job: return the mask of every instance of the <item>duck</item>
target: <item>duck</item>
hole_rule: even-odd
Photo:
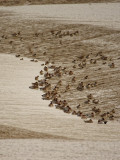
[[[91,88],[91,84],[89,82],[86,86],[87,89],[90,89]]]
[[[45,52],[43,52],[44,57],[46,55],[48,54]]]
[[[91,59],[90,62],[92,64],[96,64],[97,61],[95,59]]]
[[[38,80],[39,76],[37,76],[36,75],[35,80]]]
[[[102,118],[98,120],[98,124],[107,124],[107,121],[103,118]]]
[[[49,107],[53,107],[53,102],[51,101],[49,105]]]
[[[115,68],[115,64],[113,63],[112,63],[108,66],[111,68]]]
[[[69,90],[70,89],[70,85],[69,84],[66,86],[66,90]]]
[[[76,65],[73,65],[73,68],[76,68]]]
[[[94,95],[91,94],[87,95],[87,97],[88,99],[92,99],[94,97],[92,96]]]
[[[86,116],[90,118],[95,116],[96,115],[92,112],[93,113],[87,114],[88,115]]]
[[[70,113],[72,111],[70,107],[69,106],[65,106],[67,107],[64,107],[64,112],[66,113]]]
[[[87,119],[87,115],[83,114],[81,114],[81,119]]]
[[[109,118],[109,120],[114,120],[114,116],[112,115],[110,115]]]
[[[69,75],[73,75],[73,72],[71,71],[69,71]]]
[[[80,107],[80,104],[76,106],[77,109],[81,108]]]
[[[53,103],[58,104],[58,98],[56,97],[54,97],[52,101]]]
[[[77,65],[81,68],[79,69],[83,69],[84,68],[82,64],[81,63]]]
[[[76,77],[73,77],[71,81],[74,83],[75,81],[76,83]]]
[[[88,79],[88,76],[85,76],[84,79]]]
[[[12,33],[12,35],[13,37],[17,37],[17,33]]]
[[[33,54],[34,58],[36,55],[37,54]]]
[[[45,71],[46,71],[47,73],[48,69],[45,65],[44,70]]]
[[[73,60],[72,63],[76,63],[76,60]]]
[[[91,119],[83,121],[86,123],[93,123],[93,120]]]
[[[90,100],[88,99],[83,103],[88,104],[90,103]]]
[[[106,113],[101,114],[103,115],[99,115],[103,118],[104,118],[108,116],[108,114]]]
[[[46,60],[45,65],[48,65],[49,63],[49,61],[47,61]]]
[[[16,54],[16,57],[20,57],[19,53],[17,56]]]
[[[79,31],[75,31],[74,34],[74,35],[78,35],[79,33]]]
[[[113,109],[109,112],[111,113],[115,113],[115,109]]]
[[[13,44],[13,41],[10,41],[9,44]]]
[[[101,111],[99,108],[94,107],[93,109],[92,107],[92,111],[94,111],[94,112],[99,114]]]
[[[77,115],[76,111],[74,111],[73,110],[72,115]]]
[[[43,70],[41,70],[40,73],[40,75],[43,75]]]
[[[95,99],[94,98],[92,102],[96,104],[100,103],[99,102],[99,100]]]
[[[65,100],[63,100],[63,104],[64,106],[68,105],[67,101]]]
[[[38,86],[35,85],[33,86],[28,87],[31,89],[38,89]]]
[[[57,84],[61,86],[62,85],[62,81],[60,79]]]
[[[32,83],[32,86],[28,87],[31,89],[38,89],[39,87],[38,86],[38,82]]]
[[[109,59],[105,56],[101,55],[101,59],[104,60],[106,60]]]
[[[88,54],[89,55],[86,55],[87,60],[88,59],[90,55]]]
[[[34,82],[36,83],[32,83],[32,85],[37,85],[38,87],[38,82]]]
[[[62,73],[60,71],[58,74],[58,77],[62,77]]]
[[[77,113],[77,116],[81,116],[82,114],[81,110],[80,112],[79,110]]]
[[[101,119],[99,119],[98,122],[98,124],[103,124],[105,122]]]
[[[77,88],[77,90],[82,91],[84,90],[84,86],[82,81],[81,84],[80,82]]]

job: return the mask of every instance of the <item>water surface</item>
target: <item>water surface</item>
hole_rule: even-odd
[[[58,4],[52,5],[32,5],[28,6],[26,5],[24,6],[0,7],[0,11],[11,11],[20,16],[23,18],[30,19],[38,19],[57,20],[66,23],[71,23],[90,24],[99,25],[108,27],[113,28],[120,29],[120,3],[92,3],[90,4],[62,4],[56,5]]]

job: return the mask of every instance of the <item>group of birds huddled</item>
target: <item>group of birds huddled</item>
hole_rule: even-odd
[[[94,27],[81,25],[80,26],[72,25],[66,25],[54,24],[54,26],[47,22],[46,24],[41,22],[35,24],[34,28],[32,29],[33,21],[28,23],[25,20],[25,24],[16,28],[10,26],[7,30],[0,34],[1,50],[3,52],[8,50],[12,53],[17,53],[16,58],[17,56],[20,60],[24,60],[22,54],[30,58],[31,63],[37,62],[40,60],[46,62],[42,65],[43,69],[39,71],[41,72],[35,78],[35,82],[29,87],[32,89],[41,89],[44,93],[42,97],[45,100],[49,100],[50,102],[49,107],[54,107],[63,111],[63,112],[78,116],[85,120],[86,123],[91,123],[94,121],[91,119],[98,119],[98,124],[106,124],[108,120],[114,120],[117,112],[115,113],[116,110],[113,104],[115,101],[112,103],[103,103],[106,101],[108,95],[103,95],[100,99],[99,94],[94,94],[101,89],[101,91],[105,87],[113,84],[104,84],[104,77],[100,76],[107,73],[107,71],[114,71],[114,67],[116,71],[117,64],[112,60],[111,55],[113,58],[113,53],[109,48],[109,55],[106,53],[107,49],[102,49],[98,44],[98,46],[86,44],[82,41],[104,35],[102,28],[94,30]],[[103,96],[106,96],[105,101],[103,100]],[[7,20],[5,25],[8,25]],[[105,78],[108,79],[108,78],[105,74]],[[56,63],[51,63],[54,61]],[[65,61],[68,60],[68,63]],[[7,33],[10,32],[10,34]]]
[[[77,104],[76,107],[73,108],[66,99],[66,97],[63,98],[62,94],[60,90],[61,90],[62,87],[63,93],[69,93],[70,90],[72,93],[72,86],[74,86],[74,84],[77,84],[76,91],[81,92],[85,91],[86,90],[91,91],[89,90],[97,86],[98,84],[97,80],[95,81],[89,82],[88,80],[85,84],[84,80],[87,80],[89,77],[87,74],[82,81],[78,80],[74,71],[77,70],[81,70],[85,68],[89,65],[96,65],[101,60],[103,65],[107,64],[108,63],[109,68],[115,68],[115,64],[109,58],[109,64],[108,61],[108,57],[103,54],[102,52],[98,52],[93,58],[92,54],[81,55],[72,60],[72,67],[68,69],[67,67],[61,65],[57,65],[57,66],[52,62],[49,60],[42,64],[43,70],[40,70],[40,75],[35,76],[35,82],[28,88],[33,89],[39,89],[43,91],[44,93],[42,96],[43,100],[49,100],[50,102],[49,107],[54,107],[63,111],[63,112],[78,116],[85,120],[83,121],[86,123],[93,123],[93,118],[100,117],[98,120],[98,124],[106,124],[108,119],[109,120],[114,120],[114,117],[115,109],[111,109],[109,112],[107,111],[103,113],[100,108],[100,107],[96,106],[101,102],[96,98],[91,93],[86,95],[86,100],[84,101],[84,105],[95,104],[95,108],[94,106],[89,113],[85,113],[80,109],[82,108],[81,104]],[[69,36],[71,37],[79,35],[79,31],[78,30],[74,31],[57,31],[51,30],[50,33],[53,37],[62,39],[60,38],[64,37]],[[29,49],[30,54],[32,54],[33,59],[29,60],[32,62],[38,62],[37,55],[30,50],[32,49]],[[64,83],[62,79],[62,78],[66,76],[70,78],[69,79],[70,83],[66,81],[66,85],[62,83]],[[12,34],[13,38],[21,35],[21,32],[17,32]],[[56,84],[54,85],[49,81],[53,79],[52,78],[56,79]],[[15,56],[21,59],[19,60],[24,60],[19,53]],[[43,51],[43,57],[44,55],[47,59],[47,53]],[[36,37],[40,36],[36,32],[35,37]],[[101,70],[101,67],[99,67],[98,70]],[[12,44],[12,41],[10,41],[10,44]],[[43,77],[43,79],[40,78]]]
[[[80,119],[84,119],[84,122],[87,123],[93,123],[93,121],[92,119],[97,115],[101,116],[100,117],[99,121],[98,119],[98,124],[106,124],[108,119],[110,120],[114,120],[114,117],[115,109],[110,110],[110,112],[106,112],[102,113],[100,108],[98,106],[97,108],[97,104],[99,104],[99,100],[95,98],[94,97],[92,94],[88,94],[86,98],[88,99],[83,103],[87,104],[91,103],[90,102],[96,105],[96,107],[93,107],[90,113],[88,114],[84,113],[81,111],[80,110],[81,106],[79,103],[75,108],[77,109],[73,109],[66,100],[61,97],[61,93],[59,91],[60,87],[62,87],[63,83],[61,77],[64,77],[65,75],[69,76],[69,79],[71,79],[71,84],[68,83],[64,88],[64,89],[63,93],[68,92],[77,80],[74,74],[74,71],[70,70],[67,69],[67,67],[57,66],[57,67],[53,64],[48,61],[46,61],[45,64],[40,65],[43,66],[43,70],[40,70],[39,76],[38,74],[35,78],[35,82],[28,88],[35,89],[39,89],[45,92],[42,96],[43,100],[50,100],[49,108],[54,106],[57,109],[59,109],[66,113],[68,113],[82,118]],[[95,87],[97,86],[97,82],[95,81],[96,82],[89,83],[85,85],[84,82],[78,82],[78,85],[76,89],[77,90],[82,92],[85,89],[90,89],[91,87]],[[56,77],[59,79],[57,83],[53,86],[51,83],[47,82],[54,77]],[[42,75],[44,78],[39,80],[39,77],[40,79]],[[84,78],[86,79],[89,77],[87,76]]]

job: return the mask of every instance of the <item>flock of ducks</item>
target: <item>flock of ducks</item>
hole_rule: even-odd
[[[87,60],[89,59],[89,63],[93,65],[97,63],[97,59],[91,58],[90,60],[90,56],[89,54],[85,56],[82,55],[76,58],[81,60],[79,64],[75,64],[77,60],[75,58],[72,62],[73,66],[71,70],[67,70],[67,68],[65,67],[59,66],[55,66],[54,63],[50,63],[50,61],[46,61],[45,63],[41,65],[43,68],[43,70],[40,70],[39,75],[40,73],[40,77],[38,74],[35,78],[35,82],[28,88],[33,89],[39,89],[43,91],[44,93],[41,97],[45,100],[49,100],[50,102],[49,107],[54,107],[57,109],[61,110],[65,113],[72,114],[82,118],[80,119],[84,119],[85,124],[86,123],[93,123],[92,119],[99,115],[98,124],[107,124],[107,120],[114,120],[114,116],[115,110],[113,109],[108,112],[106,112],[102,113],[101,109],[97,106],[99,104],[99,100],[95,98],[92,94],[88,94],[85,101],[84,102],[85,105],[91,103],[95,105],[95,107],[92,108],[90,113],[88,114],[84,113],[80,111],[81,105],[79,104],[73,109],[66,100],[62,98],[61,94],[59,91],[60,87],[64,85],[63,84],[62,77],[66,75],[70,77],[68,78],[72,80],[71,81],[72,85],[68,83],[64,88],[64,92],[62,93],[66,93],[70,91],[71,87],[75,83],[77,83],[77,85],[76,90],[81,92],[85,90],[86,89],[90,90],[92,88],[97,86],[98,82],[97,81],[85,84],[84,85],[84,81],[78,82],[77,82],[77,78],[75,77],[74,72],[73,70],[78,67],[81,69],[85,68],[87,64]],[[67,32],[57,31],[57,32],[52,30],[51,32],[52,36],[60,38],[67,36],[73,37],[74,35],[78,35],[80,33],[77,31],[72,32],[66,31]],[[103,60],[103,64],[107,64],[106,63],[105,61],[109,58],[105,56],[100,52],[96,54],[96,57],[99,56],[99,59]],[[48,81],[54,77],[57,77],[58,81],[54,86]],[[110,68],[114,68],[115,64],[113,62],[108,65]],[[15,37],[20,35],[21,33],[19,32],[15,33],[11,36]],[[34,62],[38,62],[38,60],[36,59],[32,59],[29,61]],[[20,60],[24,60],[25,59],[21,58],[19,54],[15,56],[20,58]],[[88,78],[87,74],[84,78],[86,81]],[[46,52],[44,52],[42,56],[46,56]],[[40,79],[42,75],[44,78],[39,80],[39,77]],[[36,57],[36,54],[34,54],[33,57]],[[101,71],[101,68],[97,69]],[[36,37],[39,35],[35,35]]]
[[[74,72],[70,70],[68,71],[65,66],[63,69],[61,66],[55,67],[57,66],[53,65],[48,61],[46,61],[45,64],[40,65],[45,67],[42,68],[44,69],[40,71],[40,75],[42,75],[44,78],[40,80],[39,79],[39,75],[35,77],[35,81],[37,81],[31,84],[33,85],[28,88],[35,89],[39,89],[46,93],[42,95],[43,100],[50,100],[49,108],[55,106],[55,108],[63,111],[63,112],[81,117],[81,119],[85,119],[84,122],[87,123],[93,123],[92,117],[93,118],[97,115],[99,115],[101,117],[98,121],[98,124],[107,124],[107,120],[105,119],[114,120],[114,116],[115,110],[113,109],[109,112],[103,113],[102,115],[101,110],[101,109],[97,107],[93,107],[90,114],[84,114],[84,113],[80,111],[80,105],[79,103],[76,107],[77,111],[73,109],[69,106],[68,102],[64,99],[61,99],[61,94],[59,93],[59,89],[62,85],[62,80],[59,80],[55,86],[52,86],[49,82],[48,84],[48,80],[55,76],[59,77],[59,79],[63,76],[67,74],[71,79],[72,84],[73,82],[73,86],[75,81],[76,83],[76,77],[74,76]],[[78,83],[78,88],[77,86],[76,90],[82,91],[86,88],[84,87],[88,88],[97,86],[97,82],[89,83],[85,86],[83,82],[79,82],[81,83]],[[88,94],[87,96],[87,100],[83,103],[88,104],[91,102],[96,105],[99,104],[99,100],[94,98],[92,94]],[[71,85],[69,84],[67,84],[65,88],[64,92],[69,92]],[[87,77],[88,76],[84,77],[87,78]]]

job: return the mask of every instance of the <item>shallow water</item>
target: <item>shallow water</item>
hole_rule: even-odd
[[[0,11],[11,11],[20,16],[23,18],[30,19],[42,19],[53,20],[57,20],[61,21],[65,23],[71,23],[90,24],[99,25],[108,27],[113,28],[120,29],[120,3],[93,3],[89,4],[70,4],[62,5],[64,4],[54,5],[37,5],[23,6],[5,7],[0,7]]]

